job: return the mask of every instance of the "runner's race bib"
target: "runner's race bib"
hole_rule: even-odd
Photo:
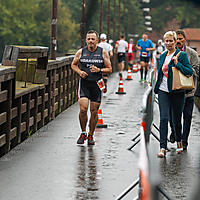
[[[105,84],[103,80],[104,79],[101,79],[97,81],[97,84],[100,90],[103,91],[105,88]]]
[[[147,57],[147,52],[142,52],[142,57]]]

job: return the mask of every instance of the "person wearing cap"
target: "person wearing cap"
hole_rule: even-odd
[[[160,57],[163,52],[165,49],[164,45],[162,45],[162,40],[158,40],[158,43],[156,47],[156,55],[157,67],[159,65]]]
[[[127,56],[128,66],[129,64],[132,68],[133,65],[134,57],[134,48],[133,39],[130,39],[128,45]]]
[[[113,47],[108,43],[107,42],[107,38],[106,34],[102,33],[100,36],[100,44],[99,42],[98,46],[104,49],[109,55],[111,58],[113,55]],[[107,74],[103,74],[103,78],[105,85],[105,89],[103,91],[105,94],[107,91],[107,84],[108,76]]]

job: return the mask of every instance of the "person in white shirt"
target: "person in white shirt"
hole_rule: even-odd
[[[110,58],[113,57],[113,47],[108,43],[107,42],[107,38],[106,34],[102,33],[100,36],[100,43],[97,45],[102,48],[109,54]],[[103,78],[105,85],[105,89],[103,91],[105,94],[107,91],[107,84],[108,76],[107,74],[103,74]]]
[[[120,38],[120,40],[116,42],[115,49],[116,53],[117,51],[118,61],[118,66],[119,76],[122,77],[122,71],[123,71],[125,66],[124,63],[126,59],[126,52],[128,49],[128,44],[126,40],[125,42],[125,38],[124,35],[121,35]]]

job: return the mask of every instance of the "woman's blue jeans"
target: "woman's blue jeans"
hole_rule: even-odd
[[[183,109],[185,98],[185,94],[184,92],[170,93],[159,90],[158,93],[158,99],[160,114],[160,148],[168,149],[167,148],[167,144],[168,128],[168,124],[170,117],[170,106],[171,108],[172,116],[172,121],[174,129],[176,136],[176,141],[179,142],[181,141],[181,131],[182,129],[181,120]]]

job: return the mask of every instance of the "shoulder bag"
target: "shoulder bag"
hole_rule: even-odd
[[[178,89],[190,90],[194,89],[194,83],[193,76],[188,77],[186,76],[179,70],[175,67],[172,67],[173,78],[172,81],[172,90],[180,90]],[[180,53],[179,51],[179,54],[176,56],[179,57]]]

